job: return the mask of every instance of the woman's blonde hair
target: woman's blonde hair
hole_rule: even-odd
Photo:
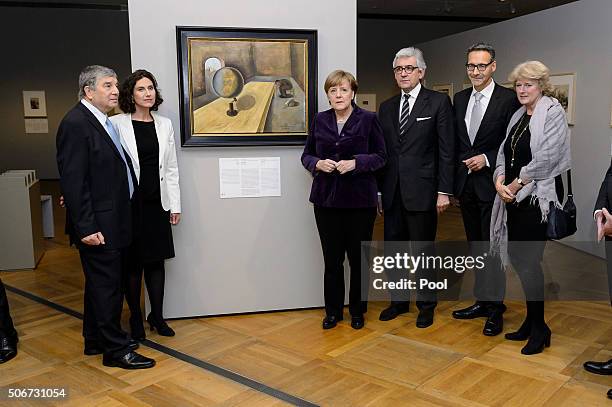
[[[550,82],[550,69],[540,61],[526,61],[516,66],[509,75],[509,81],[515,84],[518,79],[522,78],[532,80],[537,80],[542,93],[546,95],[551,95],[553,91],[553,87]]]
[[[330,88],[336,86],[340,85],[344,80],[348,81],[352,90],[356,93],[358,88],[358,84],[354,76],[349,72],[341,70],[335,70],[328,75],[324,84],[325,93],[327,93]]]

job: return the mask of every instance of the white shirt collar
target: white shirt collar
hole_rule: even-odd
[[[415,101],[417,97],[420,92],[422,86],[421,86],[420,82],[408,93],[411,97],[413,102],[414,101]],[[404,95],[406,94],[402,89],[402,94]]]
[[[106,121],[108,117],[105,113],[102,112],[92,104],[88,101],[85,99],[81,99],[81,103],[89,110],[93,113],[96,118],[102,125],[105,128]]]
[[[490,84],[486,87],[480,92],[486,99],[490,99],[492,95],[495,85],[495,81],[491,80]],[[475,94],[477,91],[473,87],[472,90],[471,97],[473,98]]]

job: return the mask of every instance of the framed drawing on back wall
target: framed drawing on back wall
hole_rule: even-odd
[[[454,88],[452,83],[447,83],[449,84],[437,84],[432,86],[432,90],[447,94],[451,99],[451,101],[454,95]]]
[[[180,94],[181,136],[182,146],[227,146],[303,144],[317,109],[317,34],[315,30],[298,30],[186,27],[176,27]]]
[[[567,118],[568,124],[573,125],[575,124],[574,109],[575,111],[575,87],[576,73],[564,73],[560,74],[550,74],[550,82],[553,87],[553,91],[552,96],[558,100],[565,109]]]

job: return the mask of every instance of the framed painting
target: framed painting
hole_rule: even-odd
[[[567,120],[569,125],[574,125],[575,123],[574,110],[575,102],[575,89],[576,73],[563,73],[559,74],[550,74],[550,82],[553,87],[552,97],[557,98],[566,111]]]
[[[452,83],[448,83],[450,84],[441,84],[433,85],[432,90],[447,94],[451,99],[452,100],[454,93],[454,87]]]
[[[176,27],[176,34],[178,59],[182,146],[240,146],[304,144],[317,108],[317,32],[313,30],[259,29],[194,27]]]
[[[45,91],[22,91],[23,97],[24,117],[47,117],[46,104]]]

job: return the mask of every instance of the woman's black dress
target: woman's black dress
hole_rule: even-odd
[[[139,192],[140,210],[139,230],[137,234],[140,259],[141,263],[148,263],[175,257],[170,220],[170,212],[163,209],[161,204],[159,172],[159,147],[154,122],[132,121],[137,147],[140,166]]]

